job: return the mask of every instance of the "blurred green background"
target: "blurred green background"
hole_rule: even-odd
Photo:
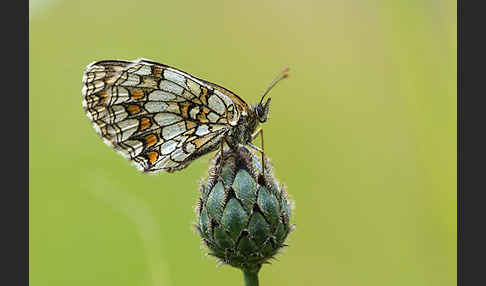
[[[265,125],[265,150],[275,166],[276,176],[285,184],[296,205],[293,221],[298,227],[289,237],[289,246],[274,264],[261,268],[261,285],[456,285],[456,1],[447,0],[371,1],[350,0],[340,1],[93,1],[30,0],[30,285],[243,285],[242,274],[226,265],[217,269],[215,260],[206,256],[192,227],[199,180],[206,175],[210,155],[199,159],[182,172],[172,174],[144,175],[104,144],[92,127],[82,108],[81,81],[84,68],[94,60],[146,58],[171,65],[230,89],[250,103],[255,103],[274,76],[285,66],[290,66],[291,76],[272,90],[272,108],[269,121]]]

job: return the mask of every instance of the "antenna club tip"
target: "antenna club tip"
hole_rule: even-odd
[[[283,75],[282,76],[283,78],[287,78],[289,75],[289,67],[285,67],[282,72]]]

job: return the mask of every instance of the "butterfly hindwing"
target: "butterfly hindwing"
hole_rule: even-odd
[[[239,116],[246,111],[246,103],[233,93],[217,85],[204,81],[177,69],[161,64],[141,59],[132,62],[124,61],[101,61],[90,64],[86,69],[83,78],[83,106],[98,133],[103,137],[104,141],[130,160],[141,170],[151,172],[162,170],[170,171],[179,170],[187,166],[193,160],[217,147],[228,130],[237,123]]]

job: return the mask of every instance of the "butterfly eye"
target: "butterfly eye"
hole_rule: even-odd
[[[266,109],[260,102],[256,107],[256,114],[260,123],[262,123],[266,122],[267,118],[267,112],[264,110]]]
[[[264,103],[266,104],[259,103],[257,104],[256,109],[256,114],[260,123],[264,123],[267,121],[270,105],[271,98],[270,98]]]
[[[263,115],[263,107],[261,103],[259,103],[256,107],[256,113],[259,118],[261,118]]]

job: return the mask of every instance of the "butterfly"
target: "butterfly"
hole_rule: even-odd
[[[249,105],[234,93],[218,85],[198,78],[178,69],[159,63],[144,59],[138,59],[133,61],[111,60],[96,61],[88,65],[84,73],[82,83],[83,107],[94,128],[106,143],[132,162],[142,172],[154,172],[163,171],[172,172],[183,169],[196,159],[219,148],[223,151],[224,143],[233,149],[240,144],[249,145],[263,153],[263,132],[261,128],[257,129],[258,125],[267,121],[271,98],[263,102],[266,95],[277,82],[288,76],[288,68],[284,69],[272,82],[256,105]],[[262,138],[261,149],[251,143],[260,133]]]

